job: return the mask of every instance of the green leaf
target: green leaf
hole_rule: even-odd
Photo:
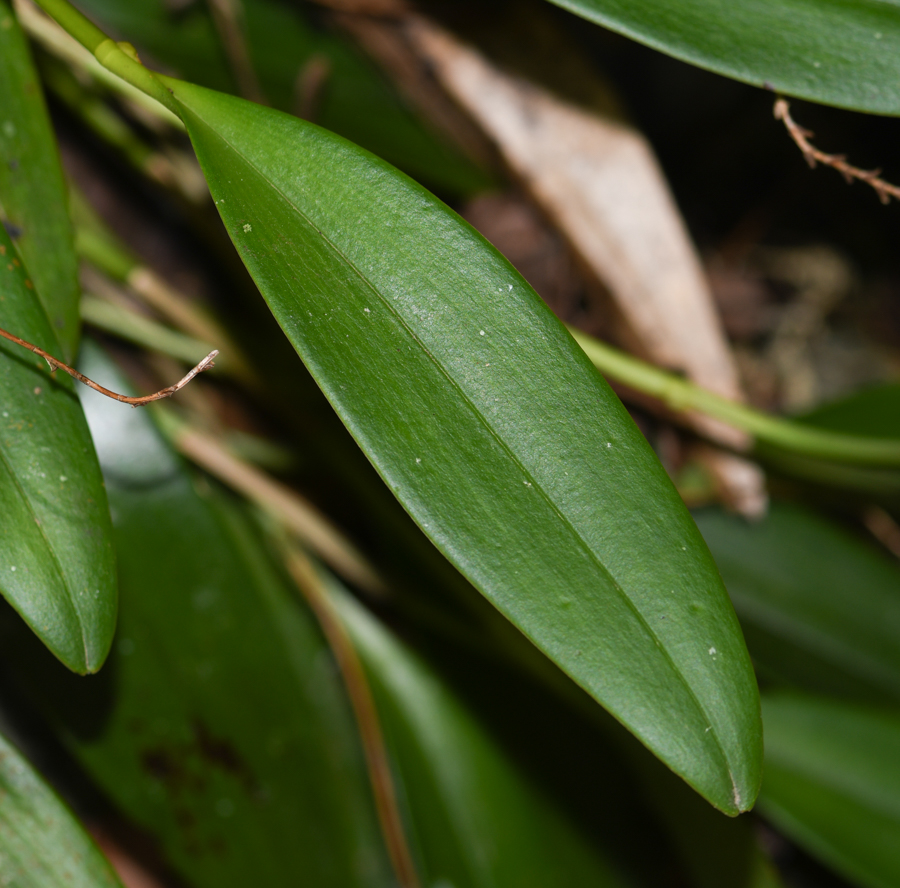
[[[582,0],[550,0],[576,14],[685,61],[742,81],[826,104],[891,115],[900,114],[900,8],[894,0],[746,0],[732,4],[714,0]]]
[[[276,318],[346,425],[395,495],[448,559],[533,642],[676,771],[721,809],[733,813],[753,805],[759,778],[760,740],[757,690],[737,621],[703,541],[656,458],[622,406],[573,340],[518,273],[484,239],[426,191],[375,157],[318,127],[245,101],[168,79],[227,229]]]
[[[407,817],[408,827],[420,865],[423,885],[452,885],[456,888],[567,888],[574,885],[612,888],[623,884],[597,852],[590,847],[558,810],[525,779],[445,684],[430,669],[349,596],[340,592],[332,581],[332,594],[369,674]]]
[[[841,694],[872,702],[900,703],[900,565],[833,524],[800,507],[774,502],[765,520],[751,523],[717,509],[700,510],[694,516],[719,566],[742,625],[754,662],[762,674],[806,689]]]
[[[863,389],[839,400],[826,403],[796,418],[804,423],[820,428],[840,432],[847,432],[864,436],[900,439],[900,383],[884,383]]]
[[[20,649],[14,661],[24,681],[38,682],[37,697],[83,768],[125,817],[154,836],[166,860],[188,884],[221,886],[282,885],[388,888],[392,883],[354,724],[333,659],[316,626],[267,554],[244,510],[204,480],[195,483],[157,434],[147,413],[126,408],[85,389],[85,402],[109,489],[119,561],[121,609],[118,634],[107,668],[89,682],[70,677],[49,660]],[[96,347],[86,348],[82,370],[116,388],[125,389]]]
[[[900,718],[895,710],[887,712],[809,697],[783,695],[764,697],[763,704],[766,741],[765,777],[759,804],[763,813],[791,838],[859,884],[873,888],[895,888],[900,882],[900,855],[897,841],[900,829]]]
[[[0,113],[0,217],[14,228],[18,248],[33,277],[39,296],[63,350],[57,355],[67,361],[74,359],[80,331],[78,269],[71,224],[67,212],[67,196],[57,148],[39,83],[24,36],[6,1],[0,0],[0,94],[3,98]]]
[[[116,623],[116,584],[112,532],[105,491],[90,434],[70,378],[62,373],[50,375],[45,360],[4,339],[0,343],[0,591],[57,657],[71,669],[81,673],[99,670],[108,652]],[[60,347],[6,231],[0,226],[0,314],[5,329],[55,355]]]
[[[4,888],[58,888],[63,885],[73,888],[122,888],[106,860],[73,815],[4,736],[0,735],[0,874]]]
[[[272,0],[244,0],[241,6],[248,51],[267,97],[281,110],[293,111],[297,104],[299,79],[310,60],[323,65],[324,79],[317,91],[315,121],[372,151],[432,187],[463,195],[490,186],[490,178],[445,140],[435,134],[412,114],[380,72],[348,42],[315,26],[301,5],[290,7]],[[164,0],[84,0],[78,5],[120,33],[132,36],[136,45],[186,79],[221,91],[237,92],[208,8],[203,2],[176,11]]]

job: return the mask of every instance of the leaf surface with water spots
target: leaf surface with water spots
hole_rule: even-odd
[[[759,781],[761,739],[756,684],[736,619],[708,550],[660,464],[626,411],[563,327],[505,259],[445,205],[389,165],[335,135],[296,118],[200,87],[168,79],[226,227],[279,323],[348,428],[395,495],[443,554],[540,649],[714,804],[733,814],[752,805]]]

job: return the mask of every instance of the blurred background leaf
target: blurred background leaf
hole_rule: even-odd
[[[57,146],[45,105],[42,91],[24,35],[6,0],[0,0],[0,94],[4,97],[0,125],[0,221],[7,225],[32,276],[39,297],[62,349],[56,356],[70,362],[75,356],[79,335],[79,288],[72,227],[68,216],[66,194]]]
[[[0,735],[0,875],[6,888],[57,888],[62,885],[78,888],[122,888],[108,863],[73,815],[35,772],[31,766],[6,738]]]
[[[900,717],[895,710],[881,710],[807,696],[781,694],[764,696],[763,707],[766,732],[766,769],[759,809],[790,837],[858,884],[872,888],[892,888],[900,882],[900,856],[897,852],[897,837],[900,832]]]
[[[775,502],[764,519],[752,523],[717,509],[695,511],[695,518],[715,558],[735,606],[757,671],[768,679],[809,690],[829,693],[859,700],[897,705],[900,701],[900,564],[848,531],[800,506]]]
[[[626,884],[558,811],[551,802],[533,789],[441,679],[349,596],[332,586],[341,614],[369,672],[405,804],[412,839],[422,861],[423,882],[428,885],[450,884],[459,888],[522,888],[579,885],[618,888]]]
[[[683,60],[727,76],[783,93],[839,106],[883,114],[900,114],[900,69],[896,60],[900,57],[900,13],[894,4],[870,0],[838,0],[825,4],[811,0],[747,0],[726,10],[717,0],[657,0],[636,4],[623,0],[551,0],[566,9]]]

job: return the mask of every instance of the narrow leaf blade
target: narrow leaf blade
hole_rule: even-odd
[[[737,623],[705,545],[658,462],[622,406],[573,341],[523,279],[486,241],[422,188],[378,159],[309,123],[198,87],[169,80],[225,224],[274,314],[332,404],[395,495],[448,559],[515,625],[674,769],[721,809],[734,813],[752,805],[759,779],[760,739],[756,684]]]
[[[0,0],[0,94],[4,99],[0,114],[0,217],[15,230],[17,246],[32,275],[40,298],[63,350],[59,356],[68,361],[74,358],[80,330],[78,270],[71,225],[67,211],[67,197],[58,151],[39,83],[24,36],[6,1]]]
[[[375,814],[356,729],[332,656],[317,627],[267,553],[245,509],[204,480],[195,481],[154,429],[148,413],[127,409],[85,389],[85,407],[95,435],[113,509],[121,591],[119,630],[107,669],[89,683],[75,678],[20,642],[16,661],[21,677],[81,766],[127,819],[154,836],[167,863],[190,885],[324,885],[340,888],[386,888],[393,883]],[[87,344],[81,365],[84,372],[119,390],[127,389],[97,346]]]
[[[894,382],[880,384],[864,388],[844,398],[823,404],[796,419],[806,424],[833,431],[873,437],[900,438],[900,384]]]
[[[724,4],[717,0],[648,0],[639,4],[624,0],[550,0],[576,14],[695,65],[755,85],[818,102],[882,114],[900,115],[900,9],[895,3],[878,0],[747,0],[734,4]]]
[[[43,359],[4,339],[0,343],[0,591],[56,656],[72,670],[83,673],[99,670],[108,652],[116,623],[116,583],[112,531],[105,490],[87,424],[69,377],[59,372],[52,378]],[[55,355],[60,347],[7,232],[0,227],[0,309],[5,329]]]
[[[0,734],[0,871],[4,885],[16,888],[58,888],[61,884],[73,888],[122,888],[107,861],[72,814],[5,737]]]

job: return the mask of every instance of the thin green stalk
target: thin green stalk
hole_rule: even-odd
[[[159,121],[184,131],[184,125],[180,119],[143,92],[102,66],[92,54],[54,21],[32,6],[26,3],[16,3],[17,15],[24,30],[53,57],[74,70],[87,72],[96,82],[113,91],[121,98],[144,112],[143,119],[149,114]]]
[[[37,4],[47,13],[67,32],[90,51],[104,67],[141,91],[155,99],[174,114],[180,117],[178,105],[167,88],[147,69],[142,65],[130,44],[119,44],[109,37],[80,12],[64,0],[36,0]]]
[[[119,150],[136,169],[147,175],[152,175],[161,156],[135,135],[134,131],[104,102],[81,86],[68,69],[55,64],[46,64],[42,69],[44,83],[57,98],[61,101],[107,144]]]
[[[191,365],[196,364],[213,349],[212,345],[184,335],[123,307],[89,295],[83,295],[80,306],[81,316],[87,324],[139,346],[164,354]],[[227,372],[227,361],[220,358],[215,369]]]
[[[73,211],[75,226],[75,237],[76,249],[80,257],[119,283],[127,283],[129,275],[139,266],[138,260],[128,253],[126,249],[99,228],[91,228],[81,222]]]
[[[793,421],[772,416],[714,394],[684,379],[639,360],[578,331],[570,328],[570,332],[598,370],[617,382],[658,399],[678,413],[695,411],[724,422],[748,433],[761,442],[810,457],[860,465],[900,466],[900,440],[865,437],[825,431]]]
[[[105,274],[123,283],[147,305],[186,335],[185,341],[215,342],[221,353],[220,364],[227,365],[227,373],[250,390],[258,391],[262,386],[261,381],[238,347],[216,319],[176,290],[171,288],[151,270],[141,265],[102,227],[87,228],[76,222],[76,247],[79,253],[88,263],[82,267],[86,288],[122,309],[116,287],[102,275],[95,273],[92,266],[96,266]]]

